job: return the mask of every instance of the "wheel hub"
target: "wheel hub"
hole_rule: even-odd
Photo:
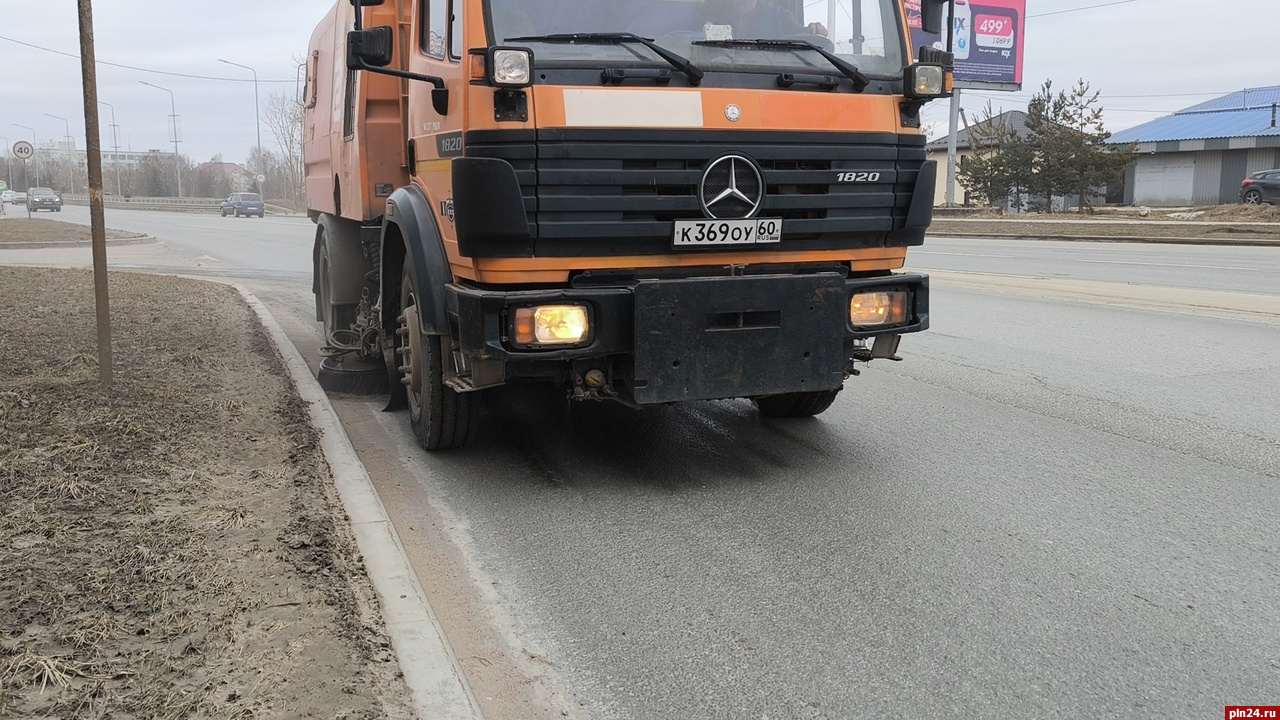
[[[410,391],[411,396],[410,400],[416,405],[421,392],[422,382],[419,357],[422,358],[422,339],[416,306],[411,305],[404,310],[400,318],[401,323],[398,333],[402,339],[402,344],[398,351],[401,356],[401,365],[402,381]]]

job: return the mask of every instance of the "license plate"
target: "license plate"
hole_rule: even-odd
[[[782,220],[778,218],[752,218],[754,219],[675,221],[673,240],[674,246],[704,246],[778,243],[781,239]]]

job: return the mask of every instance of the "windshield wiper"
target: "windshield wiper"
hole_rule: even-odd
[[[821,55],[843,74],[853,82],[855,92],[863,92],[871,82],[870,78],[854,65],[834,54],[812,43],[801,40],[747,39],[734,39],[730,40],[711,40],[693,41],[693,45],[728,47],[752,47],[786,49],[811,50]]]
[[[700,85],[705,73],[685,58],[662,47],[651,40],[631,33],[565,33],[534,36],[526,36],[507,38],[503,42],[593,43],[600,44],[610,44],[637,43],[645,46],[688,77],[691,85]]]

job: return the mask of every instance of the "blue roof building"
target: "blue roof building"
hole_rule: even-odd
[[[1246,89],[1186,108],[1175,113],[1114,134],[1110,143],[1136,143],[1138,159],[1126,178],[1125,200],[1133,204],[1158,206],[1222,204],[1238,202],[1241,182],[1249,173],[1280,167],[1280,90],[1279,86]]]

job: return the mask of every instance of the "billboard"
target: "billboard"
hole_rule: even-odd
[[[1026,0],[954,0],[954,37],[952,50],[955,56],[955,87],[1009,90],[1020,90],[1022,79]],[[947,36],[924,33],[921,29],[920,0],[906,0],[907,11],[913,51],[923,45],[946,49]]]

